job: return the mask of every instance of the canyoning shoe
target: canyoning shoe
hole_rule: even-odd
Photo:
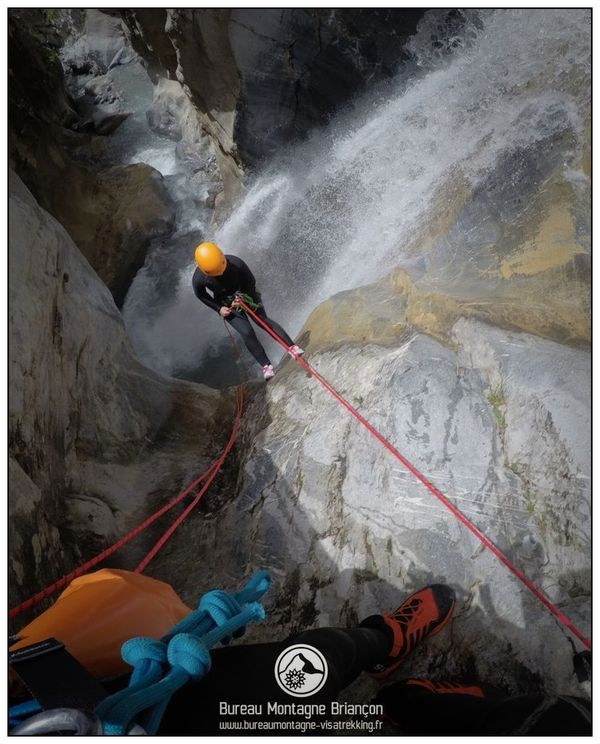
[[[303,349],[297,345],[295,344],[288,348],[289,353],[292,357],[296,358],[300,357],[305,353]]]
[[[271,364],[267,364],[262,367],[262,371],[265,382],[273,378],[275,373],[272,365]]]
[[[377,679],[384,679],[394,672],[411,653],[419,642],[438,633],[450,619],[455,605],[455,593],[449,586],[434,584],[410,595],[393,613],[370,616],[361,623],[361,627],[370,627],[382,629],[389,634],[391,642],[391,650],[387,659],[367,671]]]
[[[502,716],[500,709],[495,707],[494,703],[499,703],[506,698],[506,694],[500,689],[478,683],[452,682],[438,682],[428,679],[407,679],[394,682],[380,688],[372,703],[383,705],[383,716],[401,730],[403,735],[413,734],[435,736],[475,734],[481,730],[479,722],[485,717],[487,734],[494,729],[487,729],[490,718],[489,710],[493,707]]]

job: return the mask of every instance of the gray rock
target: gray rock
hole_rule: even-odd
[[[11,233],[9,291],[10,313],[9,414],[10,487],[9,498],[11,541],[9,560],[10,606],[55,580],[132,528],[167,498],[171,498],[213,459],[215,442],[223,436],[212,425],[231,415],[228,400],[200,386],[163,378],[142,367],[132,353],[121,318],[108,291],[59,222],[41,209],[16,175],[10,183],[9,221]],[[131,567],[134,559],[126,552],[121,565]],[[144,546],[137,544],[138,557]]]
[[[522,693],[538,689],[583,694],[572,673],[572,649],[568,636],[538,600],[438,502],[434,496],[360,426],[326,392],[288,360],[265,392],[257,392],[246,416],[244,455],[238,497],[219,511],[219,519],[197,526],[196,538],[205,561],[211,559],[215,586],[259,567],[267,567],[275,577],[266,625],[255,637],[276,639],[311,625],[350,624],[371,613],[395,607],[404,595],[430,582],[450,583],[459,595],[452,629],[427,642],[402,669],[402,675],[437,674],[443,662],[445,675],[470,675]],[[519,333],[510,333],[470,320],[459,320],[454,326],[454,351],[425,335],[415,334],[395,347],[341,345],[309,355],[310,363],[463,513],[515,563],[587,635],[590,631],[590,536],[589,353]],[[166,557],[160,571],[177,572],[182,555]]]
[[[325,123],[333,112],[369,84],[391,76],[406,56],[405,44],[425,11],[410,9],[343,10],[267,9],[129,9],[120,11],[127,26],[132,46],[145,60],[152,74],[178,80],[200,115],[203,127],[213,139],[224,185],[224,202],[231,203],[239,193],[244,165],[256,163],[282,146],[307,133],[312,127]]]
[[[97,111],[92,118],[93,133],[104,136],[112,134],[130,115],[130,113],[113,113],[101,111]]]
[[[189,182],[193,195],[193,201],[199,205],[214,208],[216,198],[220,192],[220,187],[218,183],[207,179],[206,174],[202,171],[198,171],[192,177]]]
[[[73,110],[73,119],[66,119],[65,104],[67,97],[61,64],[30,32],[30,14],[20,12],[11,17],[10,71],[15,83],[11,87],[9,148],[11,164],[42,206],[54,215],[68,231],[121,303],[136,270],[143,264],[147,243],[154,236],[171,233],[175,211],[157,172],[143,166],[99,173],[102,147],[91,135],[112,133],[128,115],[116,112],[120,105],[109,77],[87,81],[92,92],[78,118]],[[100,106],[93,100],[97,97],[104,102]]]
[[[150,128],[160,134],[176,141],[180,140],[182,136],[181,122],[188,100],[180,84],[176,82],[162,78],[155,87],[152,106],[146,113],[148,124]]]
[[[85,93],[92,97],[95,104],[111,104],[122,99],[119,91],[115,89],[113,79],[108,75],[103,75],[92,78],[85,83],[84,89]]]
[[[119,65],[123,65],[128,64],[135,60],[136,56],[131,50],[128,44],[122,47],[115,55],[109,64],[107,69],[110,70],[115,67]]]
[[[213,150],[212,143],[208,137],[204,137],[201,141],[192,143],[184,141],[177,143],[175,150],[177,158],[183,163],[189,171],[196,173],[200,171],[206,175],[210,176],[215,180],[219,179],[218,165]]]
[[[88,9],[85,15],[85,21],[80,33],[67,40],[61,50],[61,58],[65,67],[75,74],[105,73],[117,64],[121,64],[131,56],[128,43],[123,24],[120,18],[106,14],[96,9]]]
[[[99,76],[101,73],[101,68],[99,64],[87,56],[87,50],[83,47],[80,49],[71,49],[69,55],[62,58],[66,72],[74,76]]]
[[[117,166],[94,173],[82,167],[70,171],[70,191],[57,189],[49,194],[51,210],[60,220],[83,253],[112,292],[116,302],[121,305],[131,281],[143,263],[147,246],[151,239],[171,234],[174,225],[175,209],[159,172],[149,166],[136,164],[128,166]]]

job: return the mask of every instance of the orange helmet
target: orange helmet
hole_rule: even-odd
[[[204,242],[195,247],[195,260],[200,270],[208,276],[221,276],[224,272],[227,266],[227,261],[224,254],[216,244],[209,242]]]

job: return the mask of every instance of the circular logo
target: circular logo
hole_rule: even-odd
[[[328,675],[328,667],[324,656],[318,649],[312,646],[303,644],[296,644],[286,648],[278,657],[275,664],[275,677],[278,684],[287,694],[296,697],[307,697],[315,694],[324,686]]]

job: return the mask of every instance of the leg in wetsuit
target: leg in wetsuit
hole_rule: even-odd
[[[550,696],[539,694],[509,696],[500,690],[477,684],[464,685],[451,682],[436,682],[425,679],[404,679],[381,689],[374,700],[384,705],[384,715],[398,727],[403,734],[437,736],[508,735],[549,735],[578,736],[591,735],[591,704],[589,700],[567,696]]]
[[[174,695],[163,718],[158,735],[202,735],[235,733],[218,729],[222,721],[267,720],[278,718],[267,713],[267,703],[290,703],[303,701],[287,694],[279,686],[275,677],[275,663],[280,653],[293,644],[303,643],[318,648],[324,655],[328,665],[327,681],[321,690],[307,698],[305,702],[320,704],[336,700],[339,692],[357,678],[361,672],[386,659],[390,651],[391,638],[384,630],[359,627],[351,629],[323,628],[306,631],[283,642],[227,647],[212,651],[213,663],[209,674],[197,683],[188,684]],[[220,704],[262,704],[261,716],[220,715]],[[283,735],[286,731],[260,731],[263,734]],[[283,720],[306,720],[300,717],[287,716]],[[288,734],[299,734],[291,730]]]
[[[259,364],[263,367],[271,363],[262,345],[258,339],[248,317],[245,313],[240,313],[234,312],[225,319],[242,337],[247,348]],[[294,342],[285,331],[278,323],[267,316],[263,305],[261,303],[254,312],[276,333],[277,333],[288,346],[292,346]]]
[[[158,735],[188,735],[233,734],[237,732],[218,728],[221,722],[302,720],[306,718],[286,714],[283,718],[268,713],[267,704],[299,702],[328,704],[363,671],[386,659],[390,649],[391,638],[382,629],[359,627],[350,629],[324,628],[306,631],[283,642],[229,647],[213,651],[213,665],[208,675],[199,682],[187,685],[174,695],[163,718]],[[580,698],[533,695],[510,697],[501,691],[486,686],[433,682],[429,680],[405,679],[382,688],[372,702],[382,704],[385,718],[397,726],[402,734],[419,735],[504,735],[508,734],[571,735],[591,735],[591,707],[589,701]],[[289,646],[302,642],[319,649],[327,659],[329,674],[323,689],[304,700],[289,696],[278,685],[275,678],[275,664],[279,654]],[[262,705],[261,715],[220,714],[221,703],[232,705]],[[276,729],[252,732],[264,735],[298,735],[298,731]],[[331,720],[331,715],[321,718],[313,715],[312,720]],[[318,729],[315,734],[329,733]]]

